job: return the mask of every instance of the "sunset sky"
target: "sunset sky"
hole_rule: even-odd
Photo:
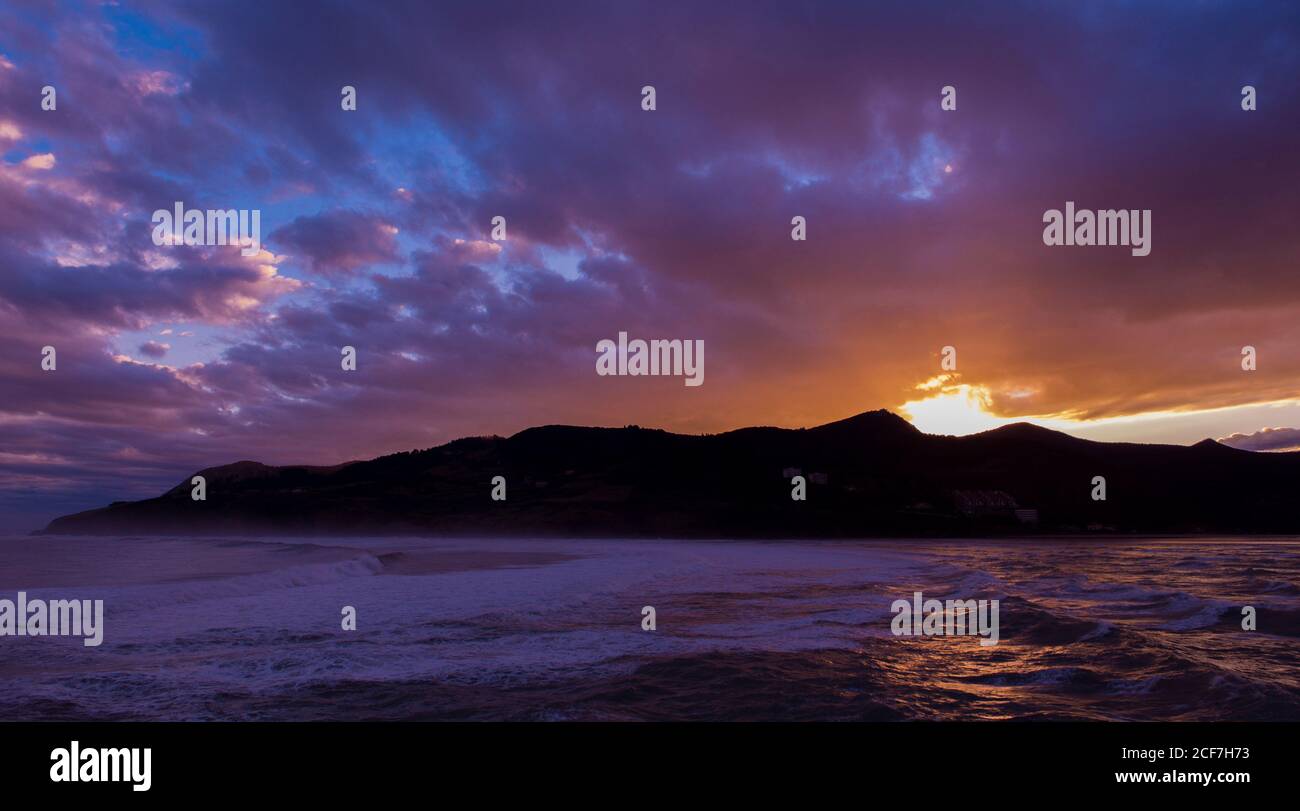
[[[630,3],[312,3],[308,14],[287,3],[0,3],[0,529],[33,530],[57,514],[157,494],[199,468],[240,460],[325,464],[550,423],[650,426],[704,433],[755,424],[805,427],[881,407],[905,413],[924,431],[963,434],[1026,418],[1091,439],[1187,443],[1211,436],[1260,451],[1300,447],[1300,7],[1293,3]],[[244,258],[236,247],[154,246],[150,216],[179,200],[192,207],[260,209],[263,253]],[[598,377],[595,345],[618,336],[704,340],[705,385],[687,388],[679,377]],[[1088,209],[1152,209],[1151,255],[1116,247],[1046,247],[1042,214],[1069,201]],[[357,372],[340,370],[341,346],[358,348]],[[508,240],[490,241],[492,217],[507,217]],[[942,86],[957,88],[957,111],[940,111]],[[1241,110],[1241,87],[1257,87],[1258,110]],[[957,371],[940,370],[942,347],[957,347]],[[1240,369],[1244,345],[1257,347],[1258,371]],[[794,215],[807,217],[807,241],[789,238]],[[357,88],[357,111],[340,109],[342,86]],[[44,345],[57,347],[57,371],[40,369]],[[657,110],[641,110],[642,86],[656,87]],[[44,85],[57,88],[57,110],[40,109]]]

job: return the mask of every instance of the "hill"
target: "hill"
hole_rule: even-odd
[[[624,537],[827,537],[1092,531],[1148,532],[1299,533],[1300,453],[1265,454],[1236,450],[1208,440],[1189,447],[1096,442],[1021,423],[966,437],[927,435],[888,411],[876,411],[808,429],[746,428],[714,435],[682,435],[654,429],[542,426],[503,437],[465,438],[442,446],[329,467],[269,466],[247,461],[198,471],[207,481],[207,500],[192,501],[190,478],[155,499],[124,503],[54,519],[44,532],[75,534],[405,534]],[[792,501],[789,477],[797,472],[808,480],[806,501]],[[507,500],[491,500],[491,480],[506,477]],[[1106,477],[1107,500],[1092,500],[1094,476]]]

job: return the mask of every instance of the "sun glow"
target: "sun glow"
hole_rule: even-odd
[[[986,386],[953,382],[954,376],[941,375],[917,386],[916,391],[924,393],[935,393],[902,404],[899,409],[910,422],[922,432],[934,434],[968,435],[1019,422],[1027,422],[1058,430],[1080,427],[1081,423],[1065,419],[1034,417],[1000,417],[992,413],[992,394]]]
[[[1256,432],[1250,426],[1271,422],[1277,423],[1279,410],[1300,413],[1300,399],[1203,409],[1153,411],[1089,419],[1068,415],[1002,417],[993,413],[994,392],[986,385],[959,383],[957,374],[942,374],[915,386],[917,399],[903,403],[895,409],[920,430],[929,434],[964,436],[1019,422],[1024,422],[1098,441],[1188,444],[1201,439]],[[1033,389],[1004,391],[1000,396],[1016,399],[1033,395]],[[1295,419],[1282,417],[1282,423]]]
[[[1013,421],[994,416],[986,411],[990,401],[988,390],[982,387],[962,384],[948,387],[937,395],[904,403],[900,409],[903,413],[917,428],[926,433],[963,435],[988,430]]]

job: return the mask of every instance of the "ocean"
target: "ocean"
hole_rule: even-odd
[[[1020,719],[1147,720],[1300,720],[1300,542],[1293,539],[884,540],[805,542],[365,538],[327,539],[0,537],[0,600],[104,600],[103,643],[87,648],[79,637],[0,636],[0,720],[985,720]],[[1000,606],[999,644],[982,646],[975,636],[894,636],[891,604],[920,590],[927,599],[997,599]],[[356,631],[341,628],[344,606],[355,608]],[[1243,630],[1243,606],[1254,607],[1256,630]],[[642,629],[645,606],[654,607],[655,630]]]

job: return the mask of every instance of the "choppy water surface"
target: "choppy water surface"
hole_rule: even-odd
[[[1300,541],[1232,540],[702,542],[367,539],[315,541],[297,540],[0,537],[0,598],[104,599],[106,631],[102,646],[86,649],[79,639],[0,637],[0,719],[723,719],[828,720],[1069,718],[1090,719],[1300,719]],[[1000,600],[1000,644],[982,648],[973,637],[896,637],[890,634],[891,603],[920,589],[926,597]],[[357,608],[359,630],[340,630],[340,610],[347,604]],[[1241,606],[1257,608],[1258,631],[1241,630]],[[641,608],[656,607],[658,630],[641,630]]]

